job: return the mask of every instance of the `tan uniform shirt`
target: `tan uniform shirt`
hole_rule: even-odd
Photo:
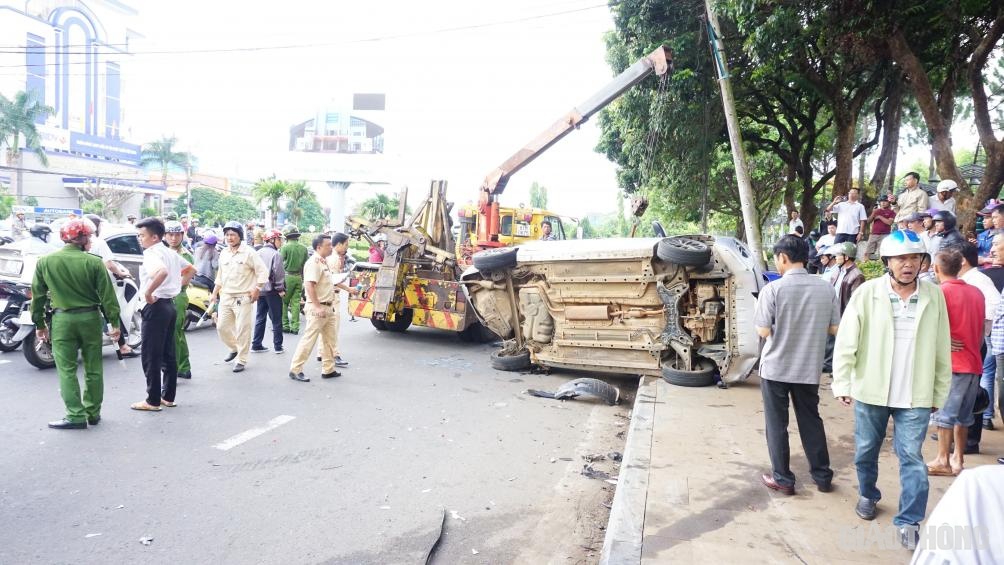
[[[308,259],[304,266],[303,282],[316,282],[315,290],[317,298],[320,303],[335,304],[338,299],[338,294],[334,286],[332,263],[326,261],[318,255],[314,255]]]
[[[926,192],[918,186],[913,189],[903,191],[899,196],[897,200],[897,212],[896,221],[899,221],[913,213],[926,211],[928,208],[928,196]]]
[[[220,293],[224,295],[231,294],[244,294],[249,293],[256,287],[261,288],[268,279],[268,269],[255,250],[243,242],[235,253],[228,245],[221,253],[219,260],[219,271],[215,281],[221,288]]]

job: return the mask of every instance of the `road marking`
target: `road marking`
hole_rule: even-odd
[[[295,416],[285,415],[281,415],[267,422],[263,427],[256,427],[233,436],[213,446],[213,447],[222,451],[226,451],[274,429],[295,419]]]
[[[0,365],[11,363],[11,361],[9,360],[0,360]]]

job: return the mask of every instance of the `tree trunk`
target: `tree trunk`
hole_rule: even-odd
[[[855,116],[849,116],[846,112],[837,112],[835,107],[834,118],[836,130],[835,156],[836,166],[836,172],[833,185],[833,196],[846,195],[851,188],[853,172],[853,153],[855,146]]]
[[[802,196],[800,204],[802,218],[807,231],[811,231],[816,224],[817,217],[819,209],[815,203],[815,194],[811,189],[811,179],[807,186],[803,186]]]
[[[899,134],[902,115],[903,84],[901,74],[897,72],[891,79],[884,111],[885,119],[882,137],[882,144],[875,170],[870,182],[876,189],[877,194],[881,194],[887,185],[887,178],[891,180],[896,174],[895,167],[896,155],[898,151]]]

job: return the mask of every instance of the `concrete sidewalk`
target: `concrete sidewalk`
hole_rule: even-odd
[[[811,479],[793,413],[790,425],[791,467],[797,478],[796,495],[788,497],[769,490],[760,483],[760,474],[771,471],[766,446],[759,379],[754,376],[747,382],[727,389],[675,387],[658,378],[644,377],[636,398],[632,424],[604,546],[603,563],[712,563],[753,561],[767,563],[871,563],[908,562],[912,554],[902,549],[848,549],[847,539],[864,539],[872,525],[889,528],[899,500],[898,464],[888,435],[880,460],[879,489],[884,493],[875,522],[862,522],[853,511],[858,497],[853,458],[853,411],[834,400],[826,378],[820,390],[820,413],[824,419],[834,477],[834,491],[820,494]],[[984,432],[981,448],[984,455],[965,456],[967,468],[993,463],[1004,453],[1004,430]],[[928,515],[954,479],[931,476]],[[933,458],[937,443],[925,442],[925,460]]]

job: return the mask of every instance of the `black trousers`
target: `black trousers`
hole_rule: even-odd
[[[159,299],[153,303],[146,305],[142,311],[141,344],[141,360],[147,383],[147,403],[158,407],[163,399],[174,403],[177,383],[177,366],[175,346],[175,327],[177,314],[173,299]]]
[[[257,348],[261,348],[264,337],[266,320],[266,314],[271,322],[271,326],[273,337],[273,344],[276,349],[281,348],[283,344],[282,321],[282,299],[277,292],[270,292],[268,293],[261,293],[257,302],[255,322],[252,340],[252,347]]]
[[[795,477],[789,468],[790,454],[788,429],[789,417],[789,396],[793,405],[803,448],[809,462],[811,475],[816,484],[828,484],[832,479],[833,473],[831,469],[824,427],[818,411],[819,398],[817,385],[787,383],[761,379],[761,387],[764,404],[765,425],[768,450],[775,481],[781,485],[791,486],[795,485]]]
[[[857,243],[857,234],[850,234],[838,233],[835,237],[835,244],[846,242]]]

